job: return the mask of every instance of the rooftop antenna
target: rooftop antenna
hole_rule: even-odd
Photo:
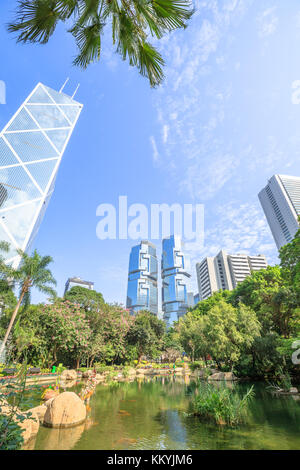
[[[80,84],[78,84],[73,95],[72,96],[72,100],[74,98],[80,86]]]
[[[64,88],[68,82],[69,81],[69,77],[68,77],[59,91],[59,93],[63,93],[62,92]]]

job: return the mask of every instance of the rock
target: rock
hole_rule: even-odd
[[[50,399],[46,401],[45,401],[43,405],[47,407],[51,404],[55,397],[54,397]]]
[[[93,371],[91,370],[86,370],[88,371],[84,371],[82,374],[83,379],[84,378],[88,378],[93,375]]]
[[[55,397],[58,396],[59,392],[56,390],[49,389],[47,390],[46,390],[43,396],[43,400],[46,401],[50,400],[50,399]]]
[[[44,419],[44,416],[46,412],[47,408],[48,407],[44,404],[33,408],[29,410],[27,410],[33,414],[33,415],[37,416],[38,419],[40,423],[43,423]]]
[[[136,374],[139,375],[144,375],[145,373],[145,369],[136,369]]]
[[[37,414],[31,410],[29,411],[33,414],[29,417],[28,412],[22,412],[17,408],[10,405],[5,400],[1,400],[0,409],[1,407],[1,414],[7,416],[12,414],[12,418],[14,422],[18,424],[22,430],[22,436],[24,440],[24,443],[28,441],[31,437],[37,434],[39,427],[39,419]]]
[[[29,420],[31,421],[31,434],[30,438],[38,433],[40,422],[39,417],[37,413],[32,409],[30,410],[31,416],[29,416]],[[28,416],[28,412],[26,412],[27,417]]]
[[[136,374],[136,369],[132,368],[131,367],[128,371],[128,375],[131,376],[135,376]]]
[[[291,387],[289,391],[290,394],[298,394],[298,389],[295,387]]]
[[[71,388],[75,386],[77,382],[77,380],[62,380],[64,381],[60,381],[60,387],[64,389]]]
[[[86,408],[82,400],[73,392],[64,392],[59,395],[47,406],[47,410],[44,417],[44,424],[49,427],[60,428],[72,427],[73,426],[78,425],[84,422],[86,418]]]
[[[61,380],[76,380],[77,378],[77,374],[76,370],[64,370],[61,375]]]
[[[224,381],[222,380],[229,381],[233,381],[237,380],[237,379],[232,372],[224,372],[226,373],[221,372],[217,372],[209,376],[208,378],[209,382],[210,380],[215,381]]]

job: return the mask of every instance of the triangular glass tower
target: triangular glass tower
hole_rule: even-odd
[[[4,240],[10,243],[10,251],[5,261],[14,267],[18,267],[20,260],[15,249],[20,248],[24,251],[29,249],[38,230],[53,191],[57,173],[62,157],[82,109],[83,105],[63,93],[59,92],[39,83],[15,114],[0,134],[0,241]]]

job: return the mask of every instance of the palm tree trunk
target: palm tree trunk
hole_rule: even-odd
[[[25,293],[25,289],[22,289],[22,291],[19,299],[15,309],[12,316],[8,327],[4,338],[0,348],[0,358],[4,350],[5,346],[6,343],[11,330],[20,307],[21,304]]]

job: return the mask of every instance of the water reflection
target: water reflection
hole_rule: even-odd
[[[197,391],[197,382],[192,379],[188,380],[184,377],[164,376],[166,377],[140,378],[133,382],[126,382],[113,386],[98,385],[95,393],[90,399],[87,422],[79,427],[61,430],[41,428],[36,440],[35,449],[124,449],[289,449],[300,449],[300,402],[291,397],[273,397],[266,389],[264,385],[255,384],[255,397],[251,404],[247,424],[236,428],[221,427],[202,421],[198,417],[188,416],[190,403]],[[228,383],[237,393],[243,394],[250,384]]]

